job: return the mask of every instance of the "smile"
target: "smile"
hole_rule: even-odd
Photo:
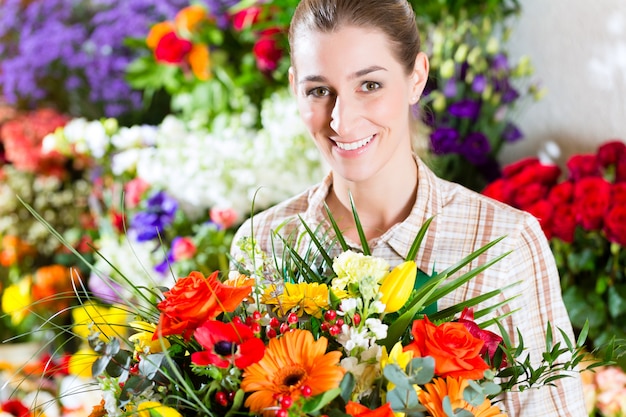
[[[365,146],[366,145],[373,139],[374,135],[370,135],[370,136],[358,141],[347,143],[340,142],[336,142],[336,144],[340,149],[349,151],[358,149]]]

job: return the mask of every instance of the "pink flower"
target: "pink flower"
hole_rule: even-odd
[[[257,22],[261,11],[261,7],[249,7],[238,12],[232,16],[232,23],[234,30],[241,31],[252,26],[253,24]]]
[[[185,260],[192,259],[195,254],[197,250],[196,246],[190,238],[186,237],[175,237],[172,243],[172,252],[174,260],[175,261]]]
[[[230,208],[223,209],[214,207],[210,211],[209,215],[211,220],[222,228],[224,229],[228,229],[234,225],[238,219],[238,215],[234,209]]]
[[[274,29],[269,29],[262,31],[259,38],[253,47],[253,53],[256,59],[257,67],[264,72],[270,72],[276,69],[278,65],[278,63],[282,56],[282,50],[277,42],[276,35],[281,31],[276,28]]]
[[[159,41],[154,52],[156,60],[173,64],[178,64],[182,62],[187,54],[192,50],[192,43],[188,40],[179,38],[175,32],[169,32],[162,37]]]
[[[135,178],[127,183],[125,186],[125,203],[128,208],[134,208],[140,203],[143,196],[150,186],[148,183],[140,178]]]

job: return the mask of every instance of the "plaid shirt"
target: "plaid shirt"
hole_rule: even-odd
[[[507,236],[458,273],[478,266],[503,253],[513,252],[438,302],[438,308],[442,309],[493,290],[505,288],[502,294],[491,299],[482,305],[499,303],[508,298],[515,297],[495,313],[500,314],[513,311],[503,322],[512,340],[518,342],[515,328],[522,332],[524,344],[534,363],[540,359],[545,347],[545,331],[549,322],[553,325],[555,340],[559,335],[557,327],[563,330],[574,340],[572,329],[561,295],[560,281],[551,250],[538,222],[533,216],[437,177],[416,157],[419,170],[419,179],[416,202],[408,218],[394,226],[381,236],[368,242],[372,256],[384,258],[393,266],[404,260],[421,225],[435,215],[415,260],[422,271],[441,271],[463,259],[467,255],[499,237]],[[255,239],[262,249],[271,254],[273,245],[276,253],[281,253],[282,245],[278,239],[271,239],[272,231],[279,231],[282,236],[302,236],[305,248],[308,240],[298,216],[308,225],[332,236],[332,228],[324,218],[324,203],[332,183],[332,173],[323,182],[292,198],[254,216],[253,221]],[[543,416],[586,416],[581,380],[577,373],[572,376],[555,381],[556,387],[544,387],[519,393],[506,393],[499,404],[510,416],[538,417]],[[236,260],[240,254],[236,246],[238,239],[251,234],[251,222],[247,219],[235,236],[232,253]],[[360,244],[348,241],[352,249],[359,250]]]

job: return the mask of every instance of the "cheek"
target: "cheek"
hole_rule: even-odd
[[[325,129],[330,124],[330,113],[323,103],[313,103],[304,99],[298,99],[298,107],[301,118],[308,129],[312,134],[321,129]]]

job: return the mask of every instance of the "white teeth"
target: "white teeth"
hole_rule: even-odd
[[[345,150],[354,150],[362,147],[366,145],[372,140],[373,136],[373,135],[361,140],[349,143],[336,142],[337,145],[340,149]]]

